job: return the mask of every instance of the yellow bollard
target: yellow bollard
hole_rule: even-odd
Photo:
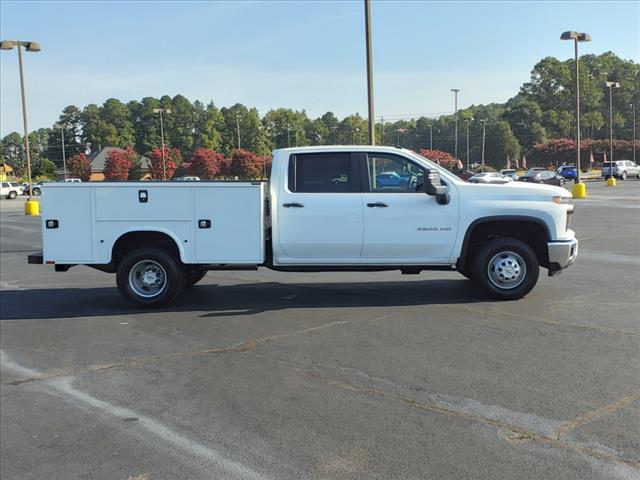
[[[27,200],[25,203],[25,215],[37,216],[40,215],[40,205],[39,201],[35,200]]]
[[[610,187],[612,187],[616,186],[616,179],[613,177],[609,177],[606,182],[606,185]]]
[[[582,183],[574,183],[573,187],[572,188],[572,194],[574,199],[583,199],[587,197],[586,190],[586,186],[584,182],[580,182]]]

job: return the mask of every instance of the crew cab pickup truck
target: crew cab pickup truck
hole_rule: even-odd
[[[568,224],[574,209],[569,192],[563,188],[518,182],[499,185],[466,183],[439,165],[411,151],[392,147],[354,146],[323,146],[274,150],[270,182],[141,182],[53,183],[43,185],[42,208],[43,253],[29,255],[29,263],[53,264],[56,271],[65,271],[75,265],[84,265],[115,274],[120,294],[137,305],[154,308],[172,301],[185,287],[195,284],[210,270],[269,268],[288,272],[400,270],[403,274],[417,274],[423,270],[456,270],[478,284],[494,299],[514,300],[525,296],[536,284],[541,266],[552,276],[573,263],[578,255],[578,242]]]

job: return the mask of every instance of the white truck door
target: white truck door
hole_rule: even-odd
[[[271,206],[278,209],[278,246],[282,255],[278,259],[279,263],[287,263],[287,258],[295,259],[295,263],[321,264],[346,263],[351,259],[360,259],[363,233],[363,213],[359,179],[350,152],[321,153],[297,154],[289,159],[288,178],[279,194],[278,205]]]
[[[369,263],[448,263],[456,238],[458,210],[456,192],[450,188],[451,202],[447,205],[439,205],[434,196],[429,196],[421,190],[425,169],[404,156],[382,153],[368,153],[366,160],[368,183],[363,189],[364,231],[363,259],[367,259]]]

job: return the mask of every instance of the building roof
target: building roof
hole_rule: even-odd
[[[91,159],[91,166],[92,172],[101,172],[104,170],[107,159],[110,152],[115,151],[123,152],[124,149],[117,147],[105,147]],[[148,170],[150,166],[150,160],[146,157],[140,155],[141,167],[142,170]]]

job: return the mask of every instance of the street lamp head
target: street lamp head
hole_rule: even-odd
[[[0,42],[0,49],[5,50],[10,50],[14,48],[14,42],[8,40],[4,40]]]
[[[460,91],[460,89],[454,88],[452,88],[451,91],[456,93]]]
[[[620,88],[620,84],[618,82],[614,82],[609,81],[605,82],[605,86],[611,88]]]
[[[26,50],[29,52],[37,52],[41,51],[41,46],[36,42],[31,41],[22,43],[26,45]]]
[[[591,40],[591,38],[589,34],[582,32],[568,31],[564,31],[561,36],[561,40],[574,40],[580,42],[592,41]]]

